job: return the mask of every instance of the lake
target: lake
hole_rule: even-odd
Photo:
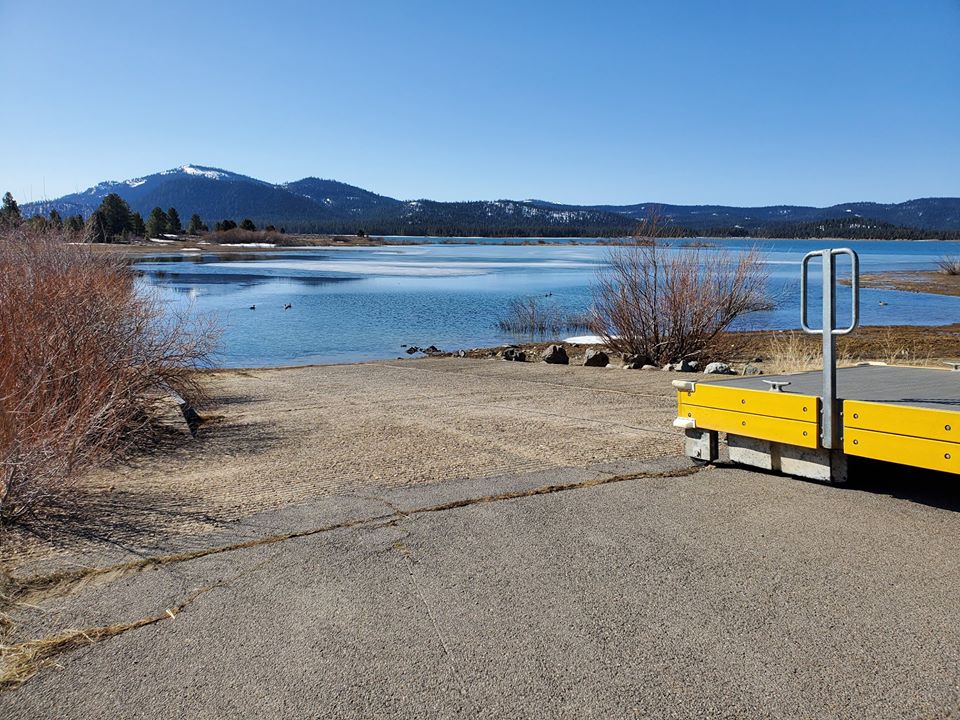
[[[606,246],[549,240],[547,245],[506,244],[510,239],[471,239],[467,245],[423,238],[421,244],[374,247],[296,249],[224,256],[201,251],[150,256],[135,265],[144,273],[140,281],[143,291],[155,293],[168,310],[213,313],[225,330],[217,364],[229,367],[253,367],[395,358],[403,354],[403,345],[436,346],[443,350],[491,346],[518,340],[496,327],[510,299],[535,295],[564,312],[581,313],[589,308],[596,275],[612,249]],[[770,287],[779,304],[773,311],[753,314],[738,324],[741,329],[797,328],[799,324],[799,262],[805,252],[824,247],[853,247],[860,255],[862,272],[934,269],[936,260],[946,254],[960,256],[959,242],[774,241],[709,240],[720,247],[736,251],[757,245],[770,272]],[[878,325],[911,324],[947,324],[960,320],[960,298],[864,288],[861,295],[862,324]],[[675,240],[671,252],[690,252],[678,246],[690,240]],[[841,307],[841,325],[850,310]]]

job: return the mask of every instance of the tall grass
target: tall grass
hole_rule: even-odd
[[[541,298],[533,296],[515,298],[509,301],[504,314],[498,321],[499,330],[516,335],[536,339],[552,337],[564,332],[588,329],[589,321],[588,316],[566,314],[552,304],[544,302]]]
[[[201,391],[195,370],[207,362],[218,335],[210,322],[187,323],[184,318],[165,319],[155,302],[136,293],[133,273],[121,256],[93,252],[88,246],[70,245],[62,232],[32,230],[22,226],[0,233],[0,524],[37,511],[51,501],[68,497],[81,472],[120,453],[151,430],[161,401],[173,391],[188,399],[197,397]]]

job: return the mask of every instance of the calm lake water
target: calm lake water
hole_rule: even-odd
[[[506,245],[504,240],[482,239],[471,245],[423,240],[424,244],[362,248],[313,248],[227,257],[201,252],[152,256],[139,263],[144,290],[156,293],[169,309],[215,314],[225,331],[218,364],[234,367],[343,362],[399,357],[405,345],[435,345],[444,350],[496,345],[518,339],[496,328],[509,300],[521,296],[539,296],[564,312],[577,313],[588,310],[597,271],[605,262],[611,248],[599,245]],[[929,270],[943,254],[960,255],[959,242],[867,242],[821,241],[762,241],[758,243],[770,271],[771,290],[779,302],[775,310],[746,317],[739,328],[796,328],[799,324],[799,261],[807,251],[824,247],[852,247],[860,254],[862,271]],[[862,324],[945,324],[960,321],[960,298],[864,288],[861,295]],[[738,240],[709,241],[725,248],[738,251],[754,244]],[[841,306],[839,323],[848,317],[849,309]],[[677,246],[671,251],[690,252]]]

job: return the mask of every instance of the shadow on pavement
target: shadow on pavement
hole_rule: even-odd
[[[843,488],[885,495],[921,504],[952,511],[960,511],[960,479],[956,475],[920,469],[908,466],[856,458],[850,458],[849,473],[849,482]]]

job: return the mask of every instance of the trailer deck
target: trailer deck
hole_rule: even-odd
[[[725,433],[731,461],[809,478],[841,482],[847,479],[847,457],[859,457],[960,474],[960,371],[954,370],[890,366],[872,363],[837,369],[834,337],[854,331],[859,322],[859,267],[856,253],[848,249],[827,249],[809,253],[802,262],[800,323],[805,332],[823,335],[823,370],[791,374],[673,381],[678,391],[678,416],[673,425],[685,429],[687,455],[699,461],[710,462],[718,458],[718,434]],[[850,256],[852,276],[852,317],[849,327],[836,327],[836,256]],[[807,278],[809,262],[818,257],[823,261],[823,323],[821,329],[810,328],[807,321]]]
[[[960,473],[960,372],[940,369],[873,365],[837,369],[837,396],[840,406],[841,450],[846,455],[893,462],[933,470]],[[678,382],[678,425],[694,430],[722,432],[762,442],[785,444],[816,451],[820,447],[821,373],[817,371],[773,376],[755,376]],[[733,441],[732,449],[744,446],[760,451],[759,443]],[[780,391],[770,391],[773,382],[781,386]]]

